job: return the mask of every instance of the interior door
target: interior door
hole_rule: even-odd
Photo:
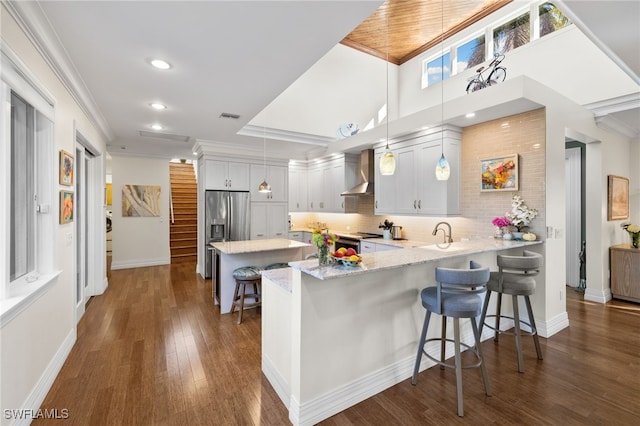
[[[565,150],[565,178],[566,230],[566,284],[572,287],[578,287],[580,282],[580,263],[579,256],[581,249],[581,202],[581,152],[580,148],[569,148]]]

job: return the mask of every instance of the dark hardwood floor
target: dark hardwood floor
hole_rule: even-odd
[[[287,411],[261,372],[260,316],[255,310],[246,312],[241,325],[237,325],[235,316],[219,314],[211,299],[211,283],[198,276],[191,262],[174,265],[113,271],[105,294],[92,299],[78,327],[78,339],[43,404],[42,409],[67,409],[70,417],[65,420],[36,420],[32,424],[99,425],[289,425]],[[513,338],[502,335],[499,345],[488,339],[483,344],[494,396],[485,397],[478,369],[464,370],[465,417],[456,416],[455,375],[452,370],[428,369],[420,375],[417,386],[412,386],[409,379],[325,421],[322,425],[437,425],[460,424],[489,425],[640,425],[640,304],[613,301],[605,305],[583,301],[580,294],[567,288],[570,327],[548,339],[541,339],[544,360],[537,361],[531,337],[524,339],[525,374],[518,373]]]

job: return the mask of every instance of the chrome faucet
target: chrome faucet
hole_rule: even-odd
[[[451,243],[453,242],[451,233],[452,235],[451,225],[447,222],[442,221],[436,224],[432,233],[433,236],[437,235],[438,230],[442,230],[444,234],[444,243]],[[446,225],[448,228],[448,235],[445,229],[439,228],[440,225]]]

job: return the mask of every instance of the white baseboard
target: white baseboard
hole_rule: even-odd
[[[111,269],[114,270],[134,268],[143,267],[165,265],[171,264],[170,258],[166,258],[148,259],[144,259],[129,261],[113,262]]]
[[[291,391],[289,385],[273,365],[272,361],[264,353],[262,356],[262,372],[268,380],[287,409],[289,408]]]
[[[587,287],[584,294],[584,300],[600,303],[604,304],[611,300],[612,296],[610,288],[602,289],[594,289]]]
[[[37,412],[40,408],[47,394],[51,388],[55,380],[70,352],[77,338],[77,331],[74,326],[62,343],[54,356],[51,360],[22,406],[22,412],[30,411]],[[10,424],[15,425],[30,425],[32,418],[26,418],[24,419],[16,419]]]
[[[569,327],[569,320],[567,312],[563,312],[547,321],[540,321],[536,320],[536,325],[537,331],[539,336],[546,338],[550,337],[562,330]]]

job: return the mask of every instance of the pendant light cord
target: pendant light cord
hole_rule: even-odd
[[[389,150],[389,122],[390,116],[389,93],[389,31],[389,17],[390,11],[387,7],[386,22],[386,77],[386,139],[386,150]],[[387,6],[390,7],[390,4]]]
[[[443,145],[444,141],[444,65],[444,4],[444,0],[442,0],[441,7],[441,60],[442,64],[441,69],[441,156],[444,157]]]

